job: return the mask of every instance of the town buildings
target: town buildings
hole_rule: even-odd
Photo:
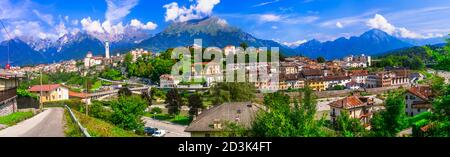
[[[3,116],[8,115],[17,111],[17,88],[19,85],[20,80],[22,77],[21,75],[8,72],[0,69],[0,116]]]
[[[132,54],[132,61],[135,62],[136,62],[138,58],[142,57],[144,55],[150,55],[152,54],[148,51],[143,49],[135,49],[131,51],[130,52],[131,56]]]
[[[360,56],[352,56],[354,55],[348,56],[343,59],[344,63],[343,63],[345,68],[363,68],[370,67],[372,63],[372,61],[371,56],[366,56],[363,54]]]
[[[89,68],[97,65],[101,65],[103,62],[103,57],[99,56],[93,56],[93,53],[89,51],[84,59],[84,64],[85,68]]]
[[[57,101],[68,100],[69,98],[69,89],[66,87],[62,85],[58,84],[52,84],[48,85],[39,85],[33,86],[27,91],[29,91],[38,95],[41,103]],[[42,96],[41,94],[42,91]]]

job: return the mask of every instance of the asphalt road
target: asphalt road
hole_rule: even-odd
[[[153,118],[145,117],[143,118],[146,127],[151,127],[161,129],[166,131],[166,133],[165,137],[190,137],[190,133],[184,132],[187,126],[184,126],[161,121],[152,119]]]
[[[64,119],[63,121],[64,109],[62,108],[50,108],[39,114],[14,126],[5,129],[0,131],[0,137],[65,137],[64,130]]]

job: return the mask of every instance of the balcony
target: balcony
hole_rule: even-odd
[[[12,89],[3,90],[5,91],[0,91],[0,103],[1,103],[6,100],[10,99],[16,96],[17,96],[17,92],[16,90],[18,89],[14,88],[10,88]]]

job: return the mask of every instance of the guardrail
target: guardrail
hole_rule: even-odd
[[[86,127],[85,129],[77,119],[70,108],[71,107],[69,107],[66,105],[64,105],[67,110],[68,110],[73,121],[75,121],[85,137],[91,137],[89,133],[88,134]]]

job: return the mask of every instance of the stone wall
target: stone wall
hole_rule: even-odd
[[[7,100],[3,102],[0,103],[0,116],[4,116],[8,115],[17,111],[17,103],[16,98],[12,98],[14,99]]]

